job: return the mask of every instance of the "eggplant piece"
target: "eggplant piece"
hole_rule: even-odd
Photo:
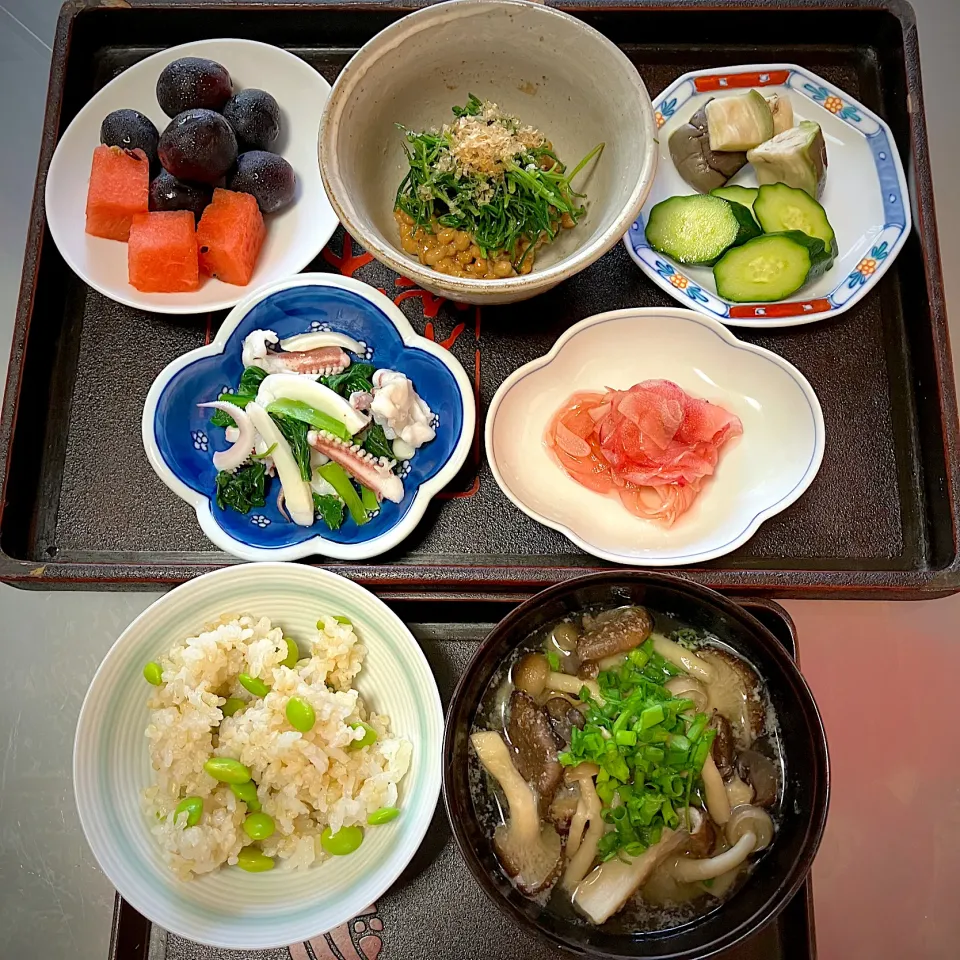
[[[711,100],[705,107],[710,147],[712,151],[747,151],[774,137],[774,122],[770,107],[762,95],[757,90],[750,90],[746,94]]]
[[[775,94],[766,98],[773,120],[775,136],[794,126],[794,115],[791,100],[784,94]]]
[[[669,146],[672,160],[683,180],[700,193],[707,193],[723,185],[747,164],[746,154],[742,152],[714,152],[710,146],[706,112],[706,105],[696,112],[687,123],[676,130],[670,137]]]
[[[822,194],[825,183],[828,163],[825,142],[820,126],[812,121],[802,121],[799,125],[784,132],[748,151],[747,158],[753,164],[759,185],[784,183],[793,188],[803,190],[817,201]]]

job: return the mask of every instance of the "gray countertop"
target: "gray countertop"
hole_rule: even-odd
[[[960,671],[960,598],[921,603],[791,602],[786,605],[798,624],[803,668],[820,703],[831,742],[834,790],[827,835],[814,869],[819,956],[827,959],[956,958],[960,924],[955,895],[960,879],[960,772],[946,762],[955,751],[954,724],[944,706],[957,700],[949,679]],[[5,656],[0,674],[0,959],[27,960],[37,957],[103,960],[107,953],[114,893],[86,847],[75,810],[71,778],[72,739],[82,699],[95,669],[115,637],[158,593],[30,593],[0,585],[0,608]],[[2,0],[0,12],[0,363],[7,362],[39,144],[58,0]],[[953,308],[955,341],[960,342],[960,194],[953,181],[960,152],[960,116],[956,106],[960,80],[960,0],[914,0],[920,34],[926,111],[936,191],[940,241],[948,303]],[[912,696],[903,678],[922,662],[938,665],[921,696]],[[898,829],[919,819],[932,821],[915,833]],[[918,816],[937,808],[937,817]]]

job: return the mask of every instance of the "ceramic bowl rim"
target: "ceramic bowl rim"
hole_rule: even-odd
[[[76,276],[108,299],[132,308],[168,315],[186,315],[230,309],[245,299],[249,293],[246,287],[224,284],[224,296],[212,303],[171,302],[146,305],[138,299],[139,292],[127,282],[128,291],[108,289],[79,269],[70,252],[68,243],[60,244],[48,216],[48,228],[60,255]],[[298,56],[282,47],[256,40],[233,37],[218,37],[195,40],[162,49],[130,66],[136,67],[158,58],[168,58],[172,52],[200,53],[209,45],[226,42],[254,48],[265,48],[276,51],[308,71],[324,89],[328,103],[332,88],[325,78]],[[333,235],[338,225],[336,214],[321,177],[321,192],[333,217],[328,230],[320,230],[313,234],[313,242],[303,246],[303,253],[295,262],[294,273],[303,270],[316,258]],[[55,164],[64,162],[60,149],[64,139],[79,117],[79,111],[59,138],[50,163],[44,189],[45,209],[49,208],[49,196],[54,180]],[[123,78],[125,71],[116,76],[96,92],[95,97],[110,86]],[[304,176],[307,172],[298,172],[298,176]]]
[[[487,460],[494,478],[503,493],[517,508],[537,522],[562,534],[582,550],[601,559],[624,565],[661,567],[696,564],[725,555],[746,543],[766,520],[787,508],[805,492],[816,477],[822,463],[825,447],[825,428],[821,406],[812,386],[798,369],[773,351],[739,339],[720,321],[692,310],[676,307],[632,307],[597,314],[580,321],[566,330],[546,354],[518,368],[503,381],[490,403],[485,421],[485,448]],[[693,321],[715,332],[726,345],[751,352],[768,360],[788,374],[796,383],[807,400],[813,417],[815,431],[813,457],[804,475],[795,487],[783,498],[759,511],[739,535],[723,545],[674,557],[667,555],[651,557],[636,557],[617,553],[591,543],[560,522],[546,517],[529,507],[513,492],[500,471],[494,452],[494,427],[499,409],[509,392],[520,380],[546,367],[556,358],[567,343],[589,327],[614,319],[625,319],[639,316],[671,320],[678,319]]]
[[[264,286],[251,293],[231,310],[210,343],[177,356],[158,375],[148,391],[141,420],[141,433],[144,450],[156,474],[170,490],[194,508],[201,530],[219,548],[243,560],[258,561],[278,561],[295,560],[317,555],[338,560],[359,560],[377,556],[395,547],[415,529],[431,501],[456,475],[465,461],[474,442],[476,426],[476,407],[473,388],[460,362],[444,347],[417,334],[401,310],[387,297],[371,286],[356,279],[328,273],[302,273]],[[211,496],[193,489],[177,476],[160,453],[155,430],[156,410],[163,391],[179,372],[197,360],[224,354],[228,340],[252,308],[271,295],[303,286],[331,287],[346,290],[370,302],[393,324],[405,346],[418,348],[436,358],[449,370],[457,385],[461,400],[463,421],[460,436],[447,460],[434,476],[418,486],[413,502],[404,515],[393,527],[372,539],[351,543],[337,543],[318,534],[298,543],[276,548],[253,546],[238,541],[218,524],[213,512]]]
[[[344,228],[367,250],[388,267],[428,288],[446,290],[472,298],[469,303],[519,294],[532,296],[582,271],[615,246],[639,213],[655,179],[658,157],[653,106],[644,82],[630,60],[611,40],[572,14],[529,0],[446,0],[419,9],[392,23],[361,47],[337,78],[325,105],[320,126],[318,147],[321,175],[327,196]],[[434,271],[402,253],[396,245],[383,245],[360,217],[356,219],[349,215],[338,199],[334,181],[341,181],[336,157],[340,130],[332,115],[340,112],[347,93],[351,93],[381,44],[392,39],[397,47],[413,25],[418,33],[427,29],[435,19],[453,16],[462,17],[480,14],[494,6],[523,8],[544,16],[575,23],[577,29],[594,34],[610,54],[605,70],[615,63],[634,80],[641,125],[647,132],[643,154],[629,202],[595,240],[585,246],[581,246],[547,269],[512,278],[488,280],[451,277]]]
[[[226,577],[257,578],[260,570],[266,567],[287,569],[294,565],[279,561],[266,561],[258,563],[227,566],[206,573],[178,585],[154,601],[125,626],[104,655],[88,685],[76,724],[71,762],[74,800],[85,838],[87,834],[78,785],[89,778],[80,772],[78,756],[81,752],[81,736],[87,729],[88,697],[110,658],[122,656],[121,648],[129,635],[155,617],[158,609],[169,605],[186,592],[201,590],[197,583],[206,584]],[[420,661],[433,683],[427,690],[417,689],[420,696],[425,694],[426,709],[439,718],[442,738],[443,709],[434,673],[420,645],[400,616],[373,592],[336,572],[315,566],[295,565],[297,570],[317,580],[319,584],[364,595],[391,620],[411,656]],[[432,822],[442,787],[442,771],[439,761],[428,761],[423,765],[422,778],[423,801],[417,816],[420,821],[414,835],[417,843],[411,845],[410,857],[392,873],[383,877],[379,884],[381,895],[393,885],[416,855]],[[150,903],[139,898],[130,899],[122,892],[125,899],[152,922],[162,926],[169,923],[169,917],[155,917]],[[208,946],[226,949],[245,949],[245,944],[206,942]],[[254,949],[273,949],[287,946],[290,941],[286,938],[283,942],[258,944]],[[102,865],[96,850],[87,842],[95,858],[109,879],[109,875]],[[365,904],[357,904],[356,910],[362,910]],[[327,931],[315,931],[314,936]]]
[[[635,956],[646,956],[651,960],[660,954],[609,954],[571,944],[553,931],[548,924],[536,923],[524,914],[494,886],[489,873],[481,862],[462,825],[467,816],[476,819],[472,811],[456,810],[454,758],[456,751],[455,728],[465,711],[464,700],[471,677],[494,648],[505,645],[504,656],[508,656],[527,636],[514,636],[518,624],[532,611],[579,589],[607,583],[612,590],[622,581],[676,590],[687,595],[692,603],[717,607],[775,651],[773,655],[797,689],[802,711],[813,722],[815,765],[823,775],[821,807],[815,816],[811,813],[806,835],[810,838],[808,849],[796,859],[790,884],[778,890],[776,900],[769,904],[765,914],[736,928],[722,941],[714,940],[701,952],[664,952],[661,956],[675,960],[709,956],[734,946],[778,916],[807,878],[823,837],[829,811],[831,792],[831,775],[829,746],[823,720],[811,689],[795,659],[765,625],[732,598],[677,574],[646,570],[614,569],[578,576],[547,587],[512,609],[496,624],[471,657],[459,678],[447,708],[444,729],[442,761],[442,789],[444,804],[458,850],[473,877],[488,898],[505,915],[535,936],[575,956],[610,957],[614,960],[631,960]]]
[[[729,309],[739,305],[721,297],[713,291],[707,291],[717,302],[726,306],[728,314],[722,318],[689,296],[681,300],[685,294],[641,260],[631,239],[631,229],[625,232],[622,241],[631,259],[650,280],[676,300],[685,303],[692,301],[697,312],[733,326],[764,328],[775,328],[802,325],[841,315],[850,309],[872,290],[896,259],[910,235],[913,225],[909,186],[897,146],[897,142],[888,123],[850,94],[840,89],[810,69],[793,63],[777,62],[762,64],[742,64],[689,71],[672,82],[653,99],[658,105],[686,82],[700,77],[721,74],[729,75],[787,71],[796,73],[818,83],[827,92],[841,97],[884,131],[890,145],[890,159],[897,176],[897,184],[904,214],[904,225],[885,258],[880,259],[868,282],[862,283],[850,298],[837,305],[831,304],[829,309],[783,317],[729,317]],[[798,295],[802,298],[802,289],[790,297],[766,304],[748,304],[760,307],[770,307],[795,300]],[[850,280],[849,276],[841,279],[836,287],[822,298],[828,300]],[[665,258],[679,273],[684,266],[663,254],[657,255]],[[771,89],[783,88],[784,84],[770,84]],[[867,135],[858,130],[866,140]]]

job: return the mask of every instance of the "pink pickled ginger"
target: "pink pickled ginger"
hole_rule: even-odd
[[[623,505],[634,515],[672,525],[694,502],[705,478],[714,473],[723,444],[744,432],[739,418],[715,404],[692,397],[674,383],[664,380],[647,380],[624,391],[584,392],[572,394],[557,413],[546,430],[545,443],[557,462],[578,483],[598,493],[618,495]]]

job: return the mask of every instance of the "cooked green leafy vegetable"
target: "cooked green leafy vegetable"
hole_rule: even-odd
[[[339,529],[343,521],[344,503],[337,497],[329,494],[323,495],[314,493],[313,498],[316,512],[331,531]]]
[[[300,420],[285,416],[271,413],[271,417],[290,446],[294,457],[299,467],[301,477],[308,482],[312,479],[311,454],[311,448],[307,440],[307,435],[310,428],[308,424]]]
[[[350,432],[342,422],[327,414],[312,407],[303,401],[280,398],[268,404],[266,408],[268,413],[274,416],[281,416],[300,421],[318,430],[324,430],[343,440],[349,440],[352,436]]]
[[[371,392],[373,388],[371,378],[374,372],[374,365],[366,363],[355,363],[341,373],[325,377],[319,378],[319,382],[336,392],[343,397],[349,398],[350,394],[356,392]]]
[[[317,468],[319,475],[333,487],[340,498],[344,501],[353,520],[359,525],[365,524],[370,518],[361,498],[348,475],[340,465],[331,461]]]
[[[265,468],[261,462],[252,462],[241,467],[233,473],[221,470],[216,476],[216,502],[220,509],[231,508],[245,515],[253,507],[261,507],[265,505]]]
[[[267,376],[266,372],[256,367],[246,367],[241,376],[235,393],[225,392],[219,395],[218,400],[230,402],[238,407],[242,408],[255,399],[261,382]],[[234,420],[225,411],[215,410],[210,419],[211,425],[225,428],[235,426]]]
[[[268,374],[265,371],[257,367],[246,367],[240,379],[238,386],[238,393],[246,395],[256,396],[262,382]]]
[[[390,442],[386,437],[382,426],[376,423],[371,423],[365,432],[361,441],[362,446],[375,457],[383,457],[393,460],[394,456]]]
[[[701,772],[716,732],[707,728],[709,718],[703,712],[692,716],[693,701],[675,698],[662,684],[680,672],[654,651],[652,638],[630,652],[620,669],[600,672],[597,679],[602,699],[594,701],[585,687],[579,697],[590,705],[583,729],[572,727],[570,749],[558,756],[564,767],[590,761],[601,768],[595,784],[603,805],[602,818],[615,829],[604,834],[597,847],[600,858],[607,861],[621,852],[634,858],[659,840],[664,827],[677,828],[683,809],[691,804],[703,807]]]
[[[377,512],[380,508],[380,503],[375,492],[367,487],[360,485],[360,492],[361,502],[366,510],[372,514]]]
[[[552,240],[559,231],[561,218],[565,213],[576,223],[586,211],[576,200],[585,196],[574,191],[571,183],[575,176],[602,151],[604,144],[599,144],[568,174],[547,140],[529,128],[522,128],[518,119],[500,114],[471,94],[465,106],[451,108],[458,123],[471,117],[488,117],[486,124],[500,124],[516,137],[517,152],[505,159],[497,155],[494,173],[482,173],[462,165],[455,152],[457,124],[445,126],[442,130],[417,132],[397,124],[405,136],[404,146],[409,168],[397,191],[395,207],[413,218],[416,227],[431,232],[434,220],[442,227],[468,231],[485,257],[503,250],[513,258],[515,270],[541,239]]]

